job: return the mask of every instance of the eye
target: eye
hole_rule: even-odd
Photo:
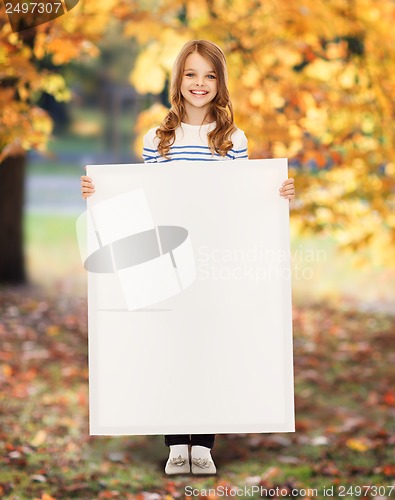
[[[190,73],[186,73],[185,76],[189,77],[193,77],[194,75],[194,73],[188,72]]]
[[[216,76],[212,74],[211,74],[207,76],[209,77],[207,78],[212,79],[216,79]]]

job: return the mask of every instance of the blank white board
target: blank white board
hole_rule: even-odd
[[[209,162],[173,162],[165,164],[91,165],[86,168],[95,185],[95,193],[87,202],[87,211],[77,222],[81,250],[88,274],[90,435],[107,435],[292,432],[294,428],[291,279],[289,221],[289,201],[279,195],[279,187],[288,176],[286,159]]]

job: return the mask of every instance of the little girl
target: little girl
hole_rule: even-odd
[[[210,161],[247,159],[247,139],[244,133],[235,126],[232,106],[227,86],[227,73],[225,56],[221,49],[212,42],[204,40],[195,40],[189,42],[183,47],[174,64],[170,93],[171,108],[160,126],[149,130],[144,137],[143,156],[145,163],[166,162],[181,160],[201,160]],[[215,435],[196,435],[165,435],[165,444],[170,450],[169,457],[165,467],[166,474],[186,473],[190,472],[189,453],[189,444],[191,447],[192,474],[216,474],[216,468],[210,453],[214,445]],[[290,178],[285,181],[279,190],[280,195],[289,200],[295,198],[294,179]],[[90,177],[81,176],[82,197],[86,198],[94,193],[94,186]]]

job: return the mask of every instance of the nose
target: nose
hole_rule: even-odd
[[[204,84],[203,77],[199,76],[200,77],[197,77],[195,84],[198,86],[203,86]]]

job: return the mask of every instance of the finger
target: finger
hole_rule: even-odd
[[[295,197],[295,194],[292,192],[285,192],[287,193],[282,193],[280,194],[283,198],[290,199]]]
[[[280,191],[280,193],[279,194],[284,197],[287,196],[294,196],[295,192],[292,190],[283,190],[285,191]]]
[[[94,186],[94,184],[90,181],[82,180],[81,183],[82,186]]]

